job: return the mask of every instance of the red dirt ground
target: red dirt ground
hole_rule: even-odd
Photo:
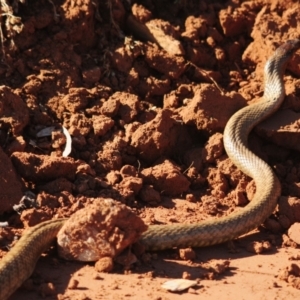
[[[0,184],[1,188],[0,203],[1,222],[8,222],[9,226],[0,228],[0,257],[5,254],[25,228],[55,217],[69,217],[82,208],[87,209],[94,199],[112,198],[126,205],[147,224],[194,223],[228,214],[250,202],[256,189],[251,179],[244,175],[230,162],[223,148],[222,135],[225,124],[233,113],[242,107],[256,102],[263,94],[263,65],[276,47],[288,39],[298,37],[300,30],[299,4],[295,1],[238,1],[127,1],[55,0],[29,1],[24,3],[14,2],[13,17],[2,4],[2,29],[4,37],[2,47],[0,99]],[[285,77],[286,98],[281,110],[257,127],[250,137],[249,147],[273,167],[282,184],[282,193],[275,212],[258,230],[230,244],[200,249],[177,249],[156,253],[145,253],[129,262],[130,251],[108,263],[112,270],[109,274],[99,271],[107,262],[90,263],[68,262],[60,258],[53,249],[39,259],[34,275],[9,299],[102,299],[210,299],[296,299],[300,297],[300,256],[298,246],[300,214],[300,161],[299,156],[300,78],[300,50],[288,65]],[[197,279],[197,285],[181,293],[169,293],[160,287],[163,282],[173,278]],[[62,157],[66,140],[60,129],[66,127],[72,138],[72,153],[67,157]],[[51,126],[58,130],[50,130],[50,136],[40,136],[40,131]],[[28,191],[34,193],[20,204],[21,197]]]

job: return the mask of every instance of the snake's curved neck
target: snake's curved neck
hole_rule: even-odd
[[[228,122],[225,128],[223,137],[225,149],[229,157],[236,166],[245,173],[254,179],[256,186],[256,193],[253,199],[245,208],[238,211],[225,217],[213,220],[209,220],[199,224],[189,225],[180,225],[150,226],[148,230],[141,236],[141,241],[148,250],[160,250],[174,247],[187,246],[193,246],[198,247],[216,244],[230,240],[250,231],[260,225],[273,211],[276,205],[281,189],[279,182],[271,167],[248,149],[247,140],[249,132],[260,122],[278,109],[282,102],[285,94],[283,82],[283,74],[287,63],[291,56],[300,46],[300,40],[293,40],[287,42],[277,49],[273,56],[268,61],[265,68],[265,92],[261,102],[245,107],[233,115]]]
[[[268,60],[265,66],[264,71],[264,93],[263,97],[264,101],[269,103],[275,105],[274,109],[278,109],[282,103],[284,99],[285,94],[285,90],[283,78],[283,74],[285,70],[287,62],[281,62],[277,57]],[[278,72],[274,71],[276,70],[281,70]]]

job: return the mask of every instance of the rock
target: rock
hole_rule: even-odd
[[[19,152],[14,152],[11,157],[11,159],[18,172],[21,176],[27,180],[37,182],[46,181],[55,179],[59,177],[64,177],[71,180],[75,178],[77,167],[80,163],[69,157],[55,157],[44,155],[39,155],[31,153]]]
[[[193,286],[197,285],[197,281],[185,279],[174,279],[164,282],[161,286],[162,288],[168,290],[168,291],[177,292],[183,291]]]
[[[122,167],[122,159],[120,151],[111,149],[104,149],[103,151],[99,151],[97,154],[97,167],[101,172],[105,171],[118,170]]]
[[[272,9],[272,6],[265,5],[256,16],[254,24],[252,28],[251,36],[253,41],[246,49],[243,54],[243,61],[247,63],[251,62],[256,64],[256,68],[255,73],[257,77],[262,76],[263,66],[267,59],[273,52],[276,47],[280,45],[283,41],[297,37],[293,28],[294,24],[298,24],[300,20],[298,3],[290,3],[290,4],[283,14],[278,14],[276,9]],[[295,75],[299,76],[300,74],[298,66],[300,59],[298,55],[294,55],[287,67],[287,69],[291,70]],[[269,33],[272,32],[272,39],[268,39]]]
[[[1,99],[6,99],[1,101],[0,110],[0,116],[1,128],[5,128],[7,127],[11,128],[13,136],[14,135],[22,134],[21,133],[24,127],[28,125],[29,119],[29,112],[28,108],[21,98],[21,97],[13,93],[13,91],[8,87],[4,86],[0,86],[0,95]]]
[[[252,12],[246,7],[241,7],[232,11],[233,10],[232,6],[230,6],[226,9],[224,9],[220,10],[219,15],[219,19],[221,27],[222,28],[225,35],[226,36],[231,37],[239,35],[243,33],[244,32],[250,32],[254,23],[254,22],[256,15]]]
[[[115,124],[114,120],[108,117],[101,115],[97,116],[93,116],[92,118],[93,126],[92,125],[95,135],[98,136],[102,136],[106,134],[114,125]]]
[[[267,241],[262,242],[254,241],[252,242],[251,242],[246,246],[246,250],[249,252],[253,253],[258,254],[265,252],[270,251],[271,247],[272,248],[271,244]]]
[[[191,248],[186,248],[184,249],[179,249],[179,254],[180,258],[184,260],[188,260],[192,261],[196,258],[196,254],[194,250]]]
[[[175,79],[179,78],[185,70],[186,68],[186,63],[183,57],[179,56],[172,55],[166,52],[162,57],[161,52],[162,50],[157,47],[152,47],[148,46],[150,47],[146,47],[145,55],[145,59],[149,66],[159,72],[163,74],[168,78]],[[180,48],[180,44],[176,43],[177,50],[178,49]]]
[[[286,216],[289,220],[291,224],[295,223],[296,222],[300,222],[300,199],[295,197],[289,197],[281,196],[278,200],[278,212],[279,216],[283,215]]]
[[[163,155],[166,155],[172,151],[175,145],[177,139],[178,129],[175,122],[172,118],[172,112],[166,109],[159,112],[155,118],[151,121],[144,124],[138,127],[136,131],[132,133],[131,140],[131,145],[136,149],[139,154],[140,158],[148,162],[153,162]]]
[[[97,261],[95,265],[95,269],[99,272],[108,272],[112,271],[114,265],[113,260],[111,257],[102,257]]]
[[[182,56],[186,53],[184,53],[184,49],[180,41],[176,39],[176,32],[174,28],[169,22],[161,20],[154,19],[146,23],[146,26],[151,34],[152,34],[157,43],[167,52],[174,57],[178,56]]]
[[[192,124],[196,125],[197,129],[212,133],[223,130],[230,117],[241,108],[246,105],[245,99],[239,94],[234,92],[223,95],[220,92],[216,87],[210,84],[201,84],[195,91],[194,97],[186,105],[179,109],[180,114],[184,123],[188,125]]]
[[[75,213],[71,217],[64,225],[58,234],[57,238],[59,255],[63,258],[68,260],[91,261],[97,261],[101,258],[106,257],[114,258],[130,245],[136,242],[140,236],[147,228],[143,221],[124,205],[111,199],[95,198],[93,203]]]
[[[143,184],[143,180],[141,178],[137,177],[129,176],[127,176],[123,178],[123,179],[118,185],[118,190],[119,190],[121,195],[125,198],[127,198],[138,194],[141,189]]]
[[[120,100],[116,97],[112,96],[104,102],[101,108],[101,113],[106,116],[108,117],[112,117],[115,116],[118,111],[120,104]]]
[[[151,184],[157,190],[164,193],[164,194],[172,196],[179,195],[183,193],[188,191],[190,184],[189,180],[182,174],[180,168],[169,160],[165,160],[164,162],[153,167],[148,168],[143,170],[141,173],[144,178],[144,182],[147,184]]]
[[[25,228],[34,226],[44,221],[50,220],[52,215],[51,214],[51,213],[44,211],[41,209],[31,208],[24,210],[21,214],[20,219],[22,222]]]
[[[88,90],[84,88],[70,88],[69,93],[62,98],[61,102],[69,112],[74,113],[78,112],[85,108],[87,106],[90,94]]]
[[[300,223],[298,222],[296,223],[295,223],[290,227],[288,231],[288,235],[290,238],[291,239],[299,245],[300,245]]]
[[[261,123],[256,126],[256,132],[262,137],[278,145],[286,148],[295,150],[300,151],[300,138],[299,131],[300,133],[299,125],[300,113],[287,109],[278,111]]]
[[[202,152],[202,157],[204,162],[213,163],[215,162],[217,158],[219,158],[223,153],[224,155],[223,135],[220,133],[215,133],[215,134],[211,136],[205,145],[205,146]]]

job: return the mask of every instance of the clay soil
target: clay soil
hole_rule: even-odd
[[[126,205],[147,224],[193,223],[224,216],[247,205],[255,193],[255,184],[232,164],[224,150],[222,136],[225,124],[234,112],[259,100],[263,93],[263,66],[275,48],[288,39],[298,37],[300,32],[300,4],[296,1],[254,1],[183,1],[55,0],[8,1],[12,7],[1,4],[2,44],[0,72],[0,158],[0,205],[1,223],[0,236],[1,258],[5,255],[26,227],[57,217],[68,217],[97,199],[112,198]],[[188,299],[300,299],[300,255],[299,251],[300,193],[299,126],[300,112],[300,50],[289,63],[285,76],[286,97],[280,111],[257,127],[250,137],[250,148],[271,165],[283,186],[276,211],[257,230],[230,243],[199,249],[176,249],[153,253],[138,253],[128,250],[116,259],[110,272],[101,272],[91,263],[69,262],[58,257],[55,246],[40,258],[34,274],[10,299],[135,299],[155,300]],[[198,284],[182,292],[172,293],[162,289],[161,284],[176,277],[196,280]],[[66,138],[62,131],[63,126],[72,137],[71,153],[64,158]]]

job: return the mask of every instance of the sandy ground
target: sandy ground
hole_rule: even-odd
[[[4,40],[1,65],[0,108],[0,184],[2,192],[0,196],[1,221],[10,225],[0,229],[1,258],[25,228],[55,217],[67,217],[101,199],[112,198],[126,205],[147,224],[194,223],[226,215],[248,204],[255,191],[253,181],[238,170],[227,157],[223,147],[222,134],[225,124],[234,112],[259,100],[263,93],[263,66],[276,47],[288,39],[299,36],[299,4],[292,1],[143,1],[131,3],[127,1],[28,1],[23,4],[18,2],[13,9],[15,17],[9,14],[3,27]],[[175,250],[137,255],[135,263],[122,265],[126,257],[116,259],[111,273],[100,272],[94,263],[68,262],[58,257],[55,247],[40,259],[33,275],[10,299],[17,299],[136,299],[218,299],[297,299],[300,295],[300,257],[297,243],[289,238],[299,236],[300,208],[300,185],[299,140],[300,50],[288,65],[285,77],[286,98],[280,111],[257,127],[250,137],[249,147],[273,167],[282,184],[282,194],[273,215],[254,232],[229,244],[199,249]],[[161,284],[171,278],[186,278],[198,281],[197,285],[183,292],[173,293],[162,290]],[[71,154],[62,158],[66,142],[61,126],[67,129],[72,138]],[[33,192],[20,204],[20,199],[29,191]]]

